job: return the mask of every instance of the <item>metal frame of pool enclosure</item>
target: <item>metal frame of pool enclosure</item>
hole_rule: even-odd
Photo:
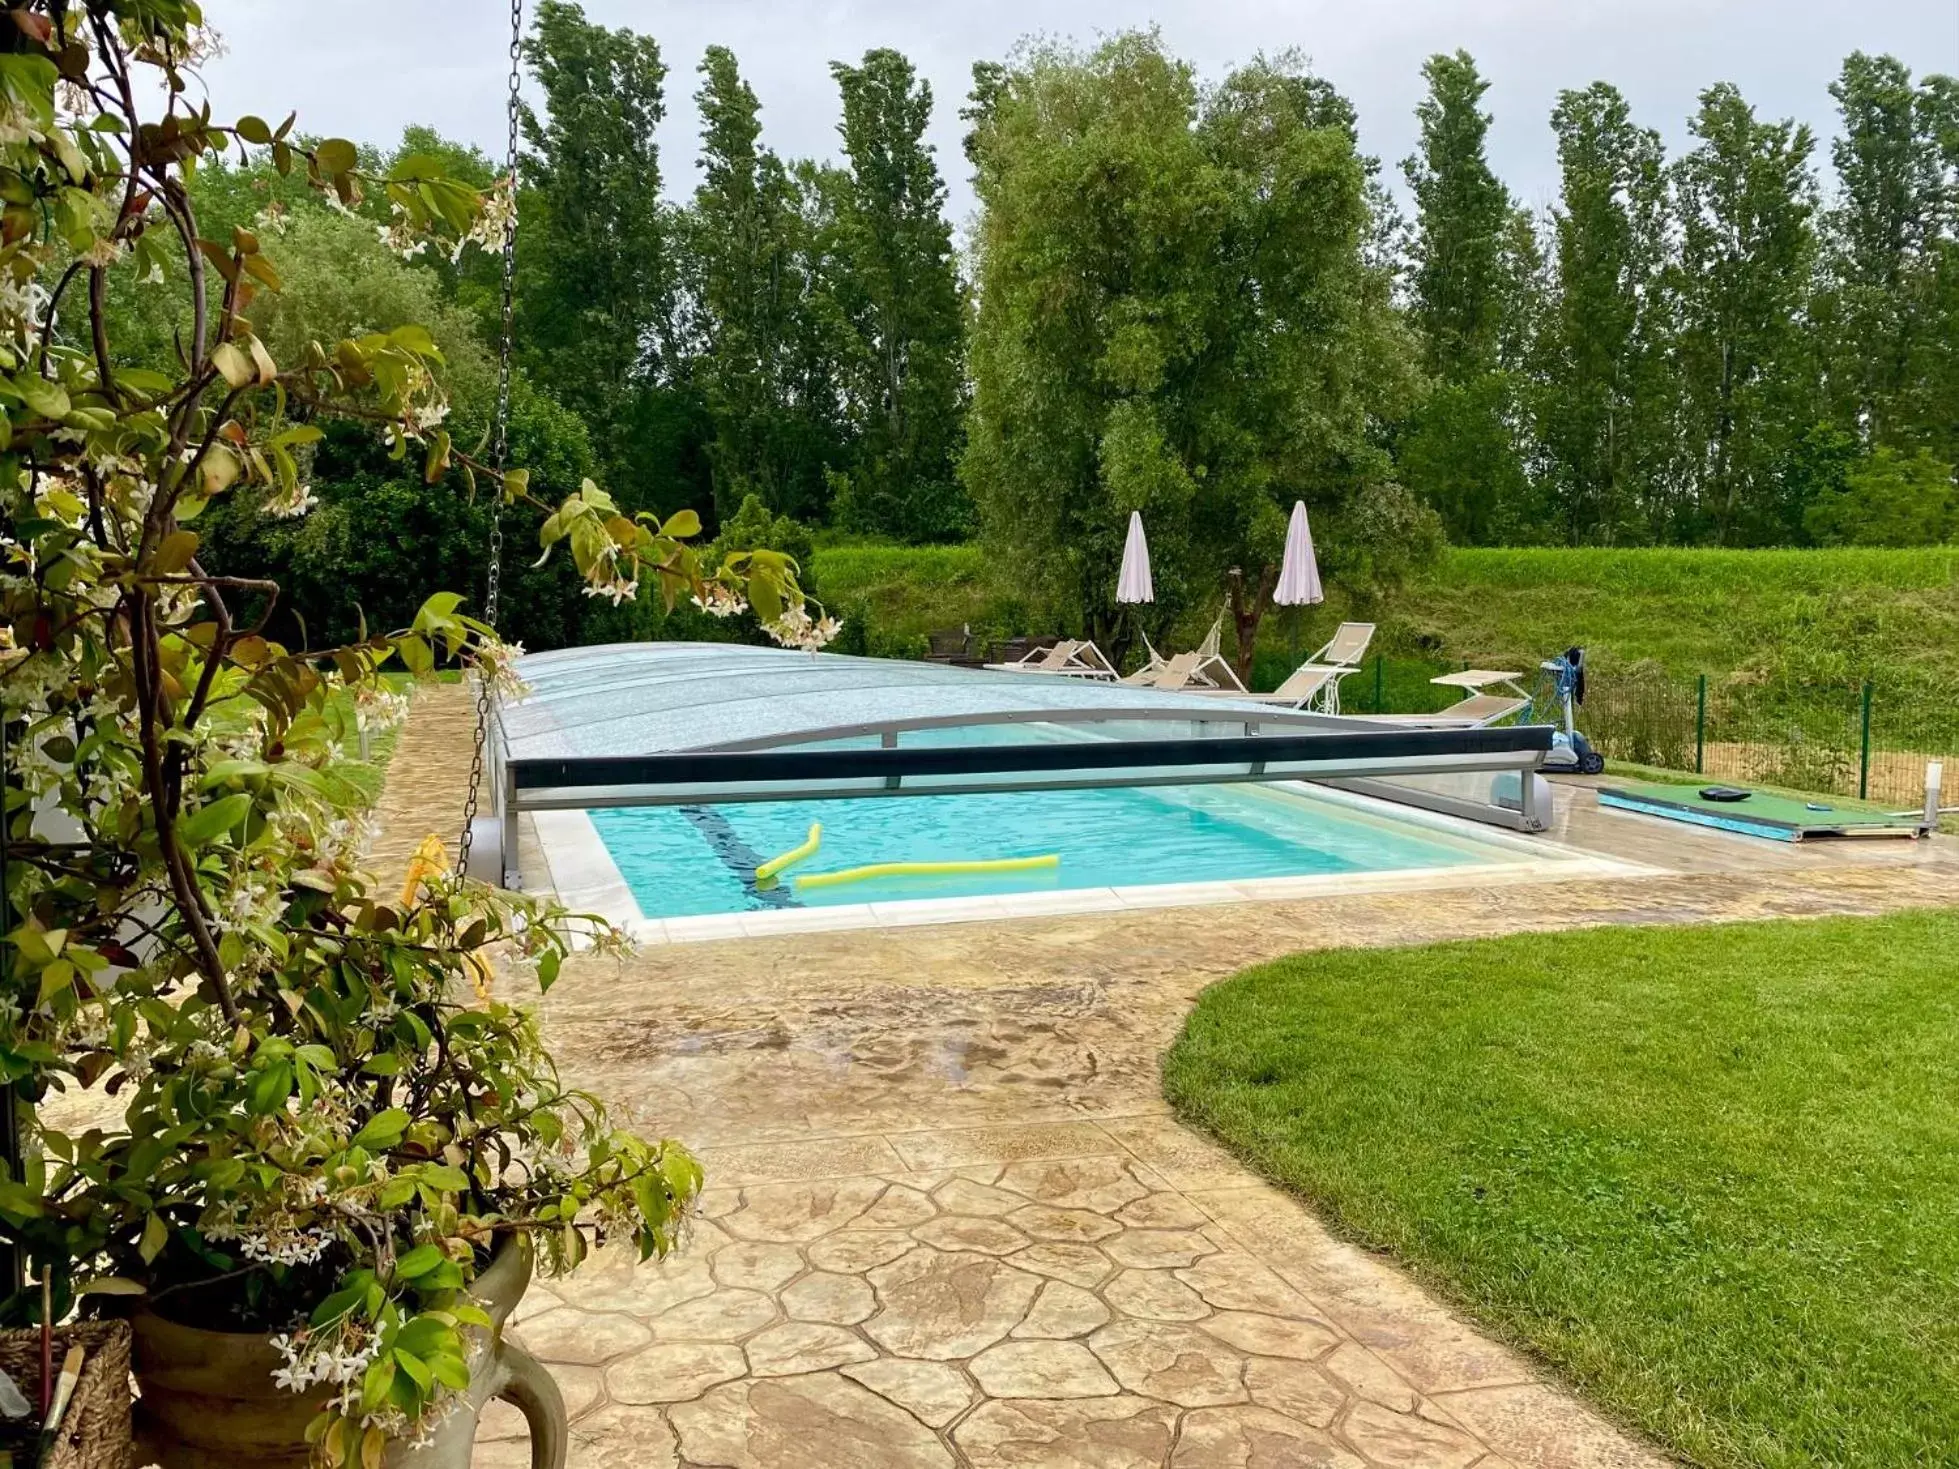
[[[496,814],[480,818],[471,858],[477,875],[517,887],[518,820],[527,811],[1209,783],[1310,781],[1522,831],[1542,831],[1550,811],[1536,772],[1553,739],[1551,727],[1438,728],[1299,712],[1230,696],[1161,692],[1104,682],[728,644],[636,643],[577,648],[526,657],[519,666],[530,691],[495,707],[486,745]]]

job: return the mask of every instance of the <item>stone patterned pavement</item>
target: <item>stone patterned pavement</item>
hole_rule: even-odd
[[[669,1260],[645,1266],[606,1251],[573,1278],[534,1286],[513,1329],[558,1375],[574,1417],[571,1469],[909,1469],[913,1466],[1214,1469],[1655,1466],[1669,1461],[1586,1409],[1528,1360],[1490,1341],[1386,1261],[1330,1237],[1307,1210],[1171,1119],[1158,1087],[1158,1058],[1201,988],[1247,964],[1315,946],[1392,944],[1603,923],[1666,923],[1870,912],[1955,901],[1959,864],[1951,841],[1794,849],[1599,812],[1586,790],[1565,786],[1555,840],[1662,869],[1647,879],[1346,897],[650,947],[626,964],[571,963],[541,1011],[567,1076],[605,1096],[623,1122],[685,1139],[703,1158],[711,1183],[690,1241]],[[395,759],[375,865],[454,821],[468,755],[466,707],[454,689],[421,699]],[[528,1465],[520,1420],[503,1411],[487,1418],[475,1469]]]

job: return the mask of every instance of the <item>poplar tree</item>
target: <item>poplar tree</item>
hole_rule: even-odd
[[[1634,124],[1622,94],[1601,81],[1583,90],[1562,92],[1552,117],[1561,171],[1561,198],[1552,215],[1554,285],[1546,316],[1543,361],[1546,378],[1538,402],[1538,426],[1550,494],[1569,542],[1607,542],[1644,537],[1651,490],[1663,484],[1667,445],[1666,201],[1662,149],[1657,133]]]
[[[650,458],[635,441],[635,422],[643,417],[643,398],[662,373],[662,345],[671,339],[674,278],[670,229],[660,201],[661,175],[655,131],[665,114],[665,67],[654,39],[589,23],[578,4],[543,0],[522,51],[543,94],[544,110],[524,106],[520,122],[528,149],[523,156],[517,339],[533,375],[586,421],[615,491],[640,504]]]
[[[1485,142],[1491,118],[1480,106],[1488,87],[1467,52],[1432,56],[1423,68],[1429,91],[1417,108],[1421,148],[1402,165],[1416,201],[1409,316],[1421,339],[1424,366],[1436,381],[1400,445],[1400,464],[1407,483],[1440,511],[1453,538],[1473,542],[1493,540],[1524,498],[1525,481],[1514,429],[1518,380],[1501,370],[1499,349],[1507,310],[1517,306],[1507,250],[1513,217],[1508,192],[1489,167]]]
[[[833,202],[817,172],[794,172],[760,142],[759,104],[730,50],[715,45],[706,50],[696,100],[702,119],[701,173],[687,225],[689,284],[701,342],[694,367],[711,419],[710,455],[715,509],[729,517],[753,494],[771,511],[807,520],[822,516],[828,497],[827,475],[843,455],[836,433],[838,406],[833,355],[825,343],[822,260]]]
[[[1698,143],[1673,166],[1680,232],[1678,357],[1697,526],[1679,527],[1688,536],[1707,526],[1718,543],[1770,544],[1800,532],[1800,508],[1783,505],[1779,491],[1808,414],[1801,321],[1814,257],[1814,182],[1808,165],[1814,142],[1809,130],[1790,121],[1760,122],[1734,85],[1723,83],[1704,91],[1690,131]]]

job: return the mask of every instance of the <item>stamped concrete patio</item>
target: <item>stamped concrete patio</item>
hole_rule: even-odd
[[[1159,1094],[1157,1062],[1200,988],[1246,964],[1314,946],[1388,944],[1581,925],[1860,913],[1953,901],[1959,868],[1949,841],[1790,849],[1601,812],[1583,788],[1560,788],[1558,842],[1650,866],[1646,877],[883,929],[647,948],[627,964],[572,963],[541,1008],[568,1076],[607,1098],[625,1122],[685,1139],[703,1158],[711,1183],[688,1244],[663,1264],[603,1255],[573,1279],[535,1287],[515,1330],[558,1376],[574,1416],[573,1469],[835,1466],[839,1469],[1202,1466],[1632,1466],[1667,1462],[1575,1401],[1536,1365],[1475,1331],[1398,1268],[1329,1236],[1309,1212],[1173,1121]],[[394,762],[375,865],[398,863],[424,832],[453,826],[468,749],[468,710],[454,689],[419,699]],[[488,1421],[478,1469],[530,1463],[514,1414]]]

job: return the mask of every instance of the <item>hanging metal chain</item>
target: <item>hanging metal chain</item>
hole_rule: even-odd
[[[514,289],[516,262],[517,198],[523,10],[522,0],[511,0],[508,59],[506,180],[510,191],[503,234],[498,386],[492,437],[492,464],[498,477],[492,502],[483,621],[494,629],[499,617],[502,547],[503,473],[507,466],[514,335]],[[493,697],[488,679],[478,677],[474,745],[456,867],[458,879],[466,875],[483,779]],[[514,854],[502,853],[502,861],[507,865]]]

